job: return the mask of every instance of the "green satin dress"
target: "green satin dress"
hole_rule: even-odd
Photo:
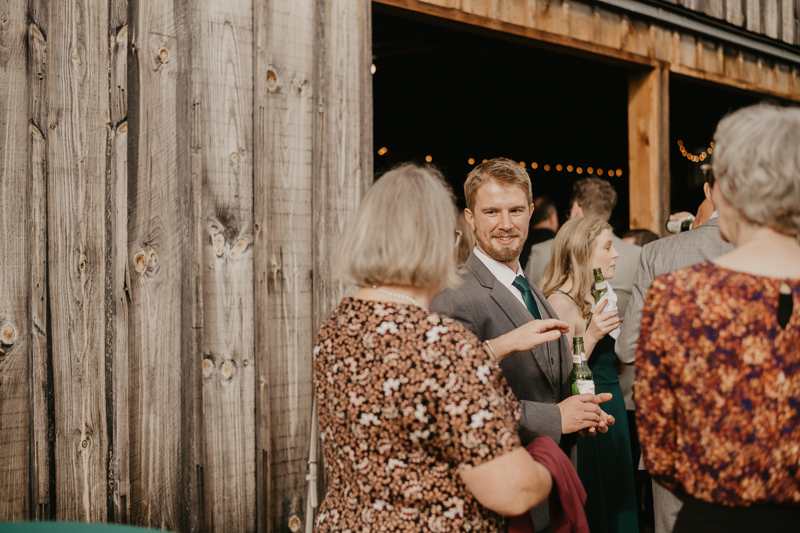
[[[615,423],[607,433],[578,438],[578,473],[588,496],[585,507],[589,528],[592,533],[639,533],[636,503],[634,477],[625,404],[619,384],[615,340],[607,334],[595,347],[588,363],[594,376],[596,394],[607,392],[613,394],[613,399],[600,405],[602,409],[615,418]]]

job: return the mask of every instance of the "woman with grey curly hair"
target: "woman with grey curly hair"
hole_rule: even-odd
[[[736,248],[720,258],[662,276],[654,281],[645,302],[636,361],[637,384],[636,388],[637,420],[645,465],[653,477],[685,500],[673,531],[682,532],[752,531],[767,524],[774,530],[796,530],[800,518],[800,314],[800,109],[761,104],[739,110],[721,120],[715,135],[713,203],[718,212],[720,234]]]

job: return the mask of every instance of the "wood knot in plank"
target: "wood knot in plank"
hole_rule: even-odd
[[[235,361],[231,359],[225,359],[220,366],[220,378],[223,383],[231,380],[235,374],[237,367]]]
[[[123,121],[117,128],[116,130],[117,134],[123,134],[128,132],[128,123],[127,121]]]
[[[296,515],[292,515],[289,519],[288,526],[289,530],[293,533],[297,532],[300,528],[301,524],[301,522],[298,516]]]
[[[213,360],[209,358],[204,358],[202,364],[202,368],[204,377],[207,378],[211,377],[215,370],[215,366]]]
[[[16,331],[14,327],[10,324],[4,324],[0,330],[0,344],[7,345],[13,345],[16,339]]]
[[[239,239],[234,245],[231,249],[229,255],[231,259],[236,259],[240,257],[247,247],[247,242],[243,239]]]
[[[267,72],[267,85],[271,88],[277,87],[276,86],[278,82],[277,75],[275,71],[271,69],[270,68]]]
[[[169,48],[165,45],[163,46],[162,46],[158,53],[158,56],[162,64],[166,63],[169,57]]]
[[[32,122],[31,122],[29,126],[29,129],[34,138],[38,140],[43,141],[45,140],[44,136],[37,126]]]
[[[31,23],[29,27],[29,32],[30,36],[39,41],[45,43],[45,38],[39,27],[35,23]]]
[[[146,270],[147,264],[147,258],[143,252],[138,252],[134,257],[134,267],[137,272],[142,273]]]
[[[128,38],[128,25],[124,25],[118,29],[116,36],[116,41],[120,43],[127,42]]]
[[[56,122],[52,122],[50,126],[51,130],[55,131],[57,127],[57,123]]]

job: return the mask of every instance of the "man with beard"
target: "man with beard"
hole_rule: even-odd
[[[458,288],[444,291],[431,303],[431,310],[460,321],[493,349],[492,342],[516,330],[535,320],[558,318],[538,288],[528,282],[519,263],[519,259],[527,234],[533,208],[531,182],[527,172],[514,161],[498,158],[479,165],[468,175],[464,188],[467,205],[464,215],[478,242],[459,273],[465,282]],[[558,339],[508,356],[500,361],[503,374],[521,404],[520,436],[524,445],[541,435],[551,436],[575,463],[576,433],[583,432],[607,431],[607,424],[613,424],[613,417],[606,417],[597,404],[610,399],[611,394],[571,396],[569,377],[572,366],[571,350],[563,333]],[[550,531],[547,501],[532,510],[531,514],[537,532]]]

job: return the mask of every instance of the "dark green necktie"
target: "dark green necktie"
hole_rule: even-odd
[[[536,303],[531,289],[525,277],[520,275],[516,277],[512,285],[520,291],[524,302],[531,315],[536,319],[542,319]]]

